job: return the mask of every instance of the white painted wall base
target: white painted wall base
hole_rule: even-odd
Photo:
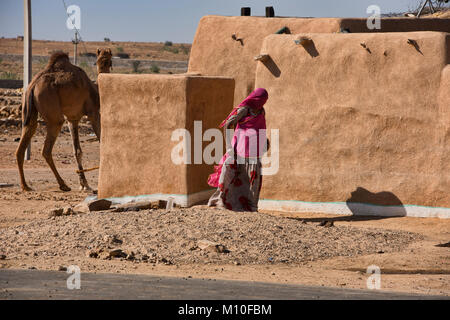
[[[348,215],[393,217],[404,216],[413,217],[446,218],[450,218],[450,208],[430,207],[413,205],[391,206],[376,205],[361,203],[331,202],[308,202],[292,200],[271,200],[261,199],[258,204],[258,208],[262,210],[266,210],[290,212],[299,212],[322,213]],[[188,195],[170,194],[158,194],[135,196],[129,196],[114,198],[107,198],[115,204],[121,204],[142,201],[167,200],[171,197],[174,198],[174,202],[183,207],[189,207],[201,201],[206,200],[214,193],[215,189],[212,189]],[[94,198],[88,197],[85,201],[91,200]]]
[[[120,204],[131,203],[141,201],[146,201],[167,200],[171,197],[173,198],[175,203],[183,207],[188,207],[193,205],[201,201],[208,199],[213,194],[215,190],[207,190],[189,195],[171,194],[157,194],[134,196],[130,196],[107,198],[114,204]]]
[[[349,203],[348,206],[346,202],[310,202],[283,200],[263,200],[265,199],[259,201],[258,208],[264,210],[269,210],[291,212],[311,212],[335,214],[350,215],[380,216],[385,217],[403,216],[414,217],[450,218],[450,208],[429,207],[412,205],[396,206],[388,206],[359,203]]]

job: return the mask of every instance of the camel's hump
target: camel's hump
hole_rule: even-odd
[[[60,51],[59,51],[52,53],[52,54],[49,59],[48,64],[47,66],[49,67],[54,65],[55,63],[60,62],[68,62],[70,63],[68,54],[64,52]]]

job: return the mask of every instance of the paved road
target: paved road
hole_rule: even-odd
[[[270,284],[271,283],[213,280],[190,279],[137,275],[109,274],[81,274],[80,280],[81,288],[77,290],[67,290],[67,280],[70,275],[65,272],[29,270],[0,270],[0,299],[137,299],[214,300],[238,300],[249,299],[260,300],[273,299],[277,300],[330,299],[446,299],[449,297],[411,295],[396,293],[307,286]]]

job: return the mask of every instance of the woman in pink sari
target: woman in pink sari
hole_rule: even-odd
[[[223,207],[235,211],[258,211],[258,206],[259,196],[262,184],[261,168],[261,158],[267,147],[265,112],[263,107],[269,97],[266,89],[260,88],[254,91],[243,101],[230,114],[222,123],[219,127],[224,127],[225,131],[235,125],[235,129],[231,146],[222,159],[219,165],[215,167],[215,172],[211,174],[208,180],[209,185],[217,188],[216,192],[210,198],[208,204],[210,206]]]

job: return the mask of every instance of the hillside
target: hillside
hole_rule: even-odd
[[[78,45],[79,64],[88,74],[92,78],[96,78],[96,70],[93,65],[92,58],[85,58],[86,54],[91,55],[95,55],[97,48],[110,47],[114,55],[123,54],[128,54],[130,59],[114,59],[113,64],[115,73],[176,73],[185,72],[185,68],[178,65],[187,65],[191,44],[154,43],[136,42],[112,42],[83,42]],[[19,38],[14,39],[8,38],[2,38],[0,41],[0,79],[22,79],[23,65],[20,55],[23,55],[23,41]],[[52,52],[60,50],[68,52],[72,59],[74,51],[74,46],[71,42],[40,40],[34,40],[32,44],[33,56],[33,75],[45,66],[47,62],[47,58]],[[139,60],[137,68],[133,60]],[[167,62],[175,62],[173,67]]]

